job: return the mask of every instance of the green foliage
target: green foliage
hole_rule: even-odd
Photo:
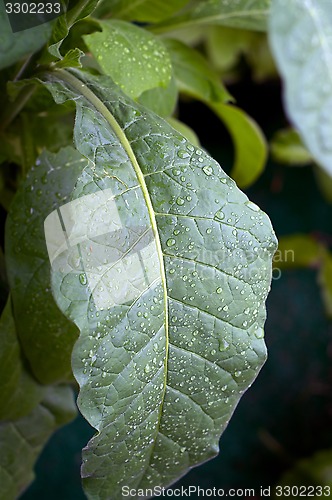
[[[235,1],[215,0],[197,0],[193,3],[193,7],[186,12],[173,17],[156,26],[155,31],[168,31],[194,25],[217,25],[219,24],[232,27],[259,30],[265,30],[270,6],[270,0],[239,0]]]
[[[273,0],[270,19],[270,36],[271,44],[279,68],[285,82],[285,96],[288,113],[302,137],[304,142],[315,159],[332,176],[332,103],[331,99],[332,77],[331,73],[332,55],[332,14],[330,0],[323,0],[319,2],[296,0],[292,2],[285,0]]]
[[[305,147],[297,131],[293,129],[285,129],[277,132],[272,139],[270,145],[272,157],[278,162],[284,164],[292,166],[303,166],[312,163],[313,160],[311,155]]]
[[[26,416],[9,422],[0,422],[0,446],[1,450],[0,461],[0,498],[8,500],[15,500],[26,488],[34,478],[33,467],[44,445],[57,428],[72,420],[76,414],[76,410],[71,389],[63,386],[50,387],[45,391],[43,399]]]
[[[332,486],[332,451],[328,449],[317,452],[308,458],[298,461],[293,468],[284,474],[279,483],[282,486],[289,486],[289,494],[287,493],[287,498],[294,500],[297,498],[301,487],[313,487],[312,492],[308,489],[305,491],[314,498],[319,498],[322,496],[329,497]],[[291,487],[295,485],[295,489]],[[276,495],[274,498],[278,498]]]
[[[45,152],[36,162],[36,166],[31,168],[26,179],[20,186],[11,207],[6,226],[6,250],[7,270],[13,301],[17,332],[33,372],[41,383],[50,383],[68,378],[71,373],[70,358],[73,344],[77,337],[76,328],[68,322],[58,309],[53,299],[50,282],[50,264],[44,234],[44,221],[46,215],[66,203],[78,177],[86,162],[74,149],[67,148],[54,155]]]
[[[115,83],[119,85],[123,91],[133,98],[140,96],[145,91],[159,86],[166,87],[170,83],[172,69],[169,56],[161,41],[145,30],[127,22],[116,20],[110,21],[100,21],[99,26],[103,31],[84,36],[85,42],[91,52],[95,57],[103,73],[112,77]]]
[[[47,41],[51,32],[51,26],[48,24],[44,24],[35,27],[29,30],[25,30],[21,32],[12,33],[11,27],[5,11],[5,3],[0,1],[0,70],[17,62],[25,56],[30,55],[39,50]]]
[[[81,335],[73,354],[74,374],[80,385],[79,407],[82,413],[98,431],[83,453],[83,478],[88,496],[93,497],[98,490],[101,498],[120,497],[122,485],[136,488],[168,485],[194,465],[214,456],[218,449],[219,435],[225,427],[241,394],[252,381],[265,358],[262,330],[265,319],[265,300],[270,284],[270,262],[275,249],[275,240],[268,218],[241,193],[216,162],[202,150],[194,147],[163,121],[130,101],[106,78],[92,78],[80,73],[57,72],[50,76],[52,92],[59,103],[65,98],[75,100],[77,108],[75,147],[94,163],[92,168],[86,168],[78,180],[72,195],[72,204],[61,210],[64,228],[75,217],[78,231],[80,214],[84,214],[87,238],[77,246],[71,245],[52,266],[54,295],[61,310],[79,326]],[[241,256],[235,258],[229,250],[233,244]],[[78,237],[73,226],[70,237],[74,242]],[[116,276],[121,276],[123,282],[118,286]],[[80,262],[74,269],[70,262]],[[241,272],[235,265],[241,261]]]
[[[0,101],[3,108],[0,126],[0,202],[6,214],[5,255],[0,247],[0,397],[6,403],[0,410],[0,498],[13,499],[32,481],[34,463],[50,434],[75,416],[71,385],[77,382],[79,411],[97,432],[83,451],[82,477],[88,499],[122,499],[121,487],[147,488],[170,485],[191,468],[217,455],[219,439],[241,396],[255,378],[267,355],[264,342],[265,302],[269,290],[276,239],[268,217],[238,189],[250,187],[264,171],[268,151],[264,135],[257,123],[237,104],[225,84],[240,78],[246,64],[255,79],[274,77],[276,69],[266,41],[269,0],[207,1],[113,0],[81,0],[55,22],[12,35],[5,13],[1,10]],[[279,132],[271,142],[272,155],[280,162],[291,164],[319,163],[328,177],[330,170],[330,106],[331,94],[328,47],[332,22],[327,2],[286,4],[281,0],[273,0],[269,28],[273,51],[286,83],[286,107],[300,134],[290,130]],[[230,178],[201,146],[195,131],[181,121],[179,99],[198,100],[215,113],[231,134],[235,159]],[[297,257],[291,262],[282,258],[274,267],[317,267],[327,311],[331,312],[331,255],[327,244],[305,234],[283,238],[278,249],[282,257],[291,249]],[[320,35],[311,47],[307,34]],[[318,174],[321,183],[329,193],[328,182]],[[318,74],[323,86],[314,85]],[[316,18],[321,24],[321,32],[317,33]]]

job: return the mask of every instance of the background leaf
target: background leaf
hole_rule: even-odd
[[[11,206],[6,225],[6,261],[14,308],[16,327],[25,354],[37,379],[44,384],[66,379],[71,376],[71,367],[70,358],[73,344],[77,336],[77,331],[73,324],[66,319],[59,310],[53,299],[50,283],[50,264],[44,236],[44,219],[54,210],[66,202],[80,173],[87,163],[73,148],[63,148],[58,154],[43,153],[20,187]]]
[[[310,235],[304,234],[292,234],[294,235],[284,236],[279,239],[278,249],[274,257],[274,265],[279,268],[284,269],[303,267],[317,267],[319,264],[324,252],[323,247],[319,242]]]
[[[147,107],[160,116],[165,117],[171,116],[174,112],[178,99],[178,91],[174,76],[172,77],[167,87],[159,87],[153,88],[142,93],[139,98],[138,102]]]
[[[313,159],[311,155],[304,145],[299,135],[296,130],[290,128],[276,131],[270,143],[271,154],[274,160],[279,163],[296,166],[301,166],[309,164],[313,162]]]
[[[273,0],[270,19],[270,42],[281,74],[285,83],[285,101],[288,114],[303,138],[305,144],[318,163],[332,176],[332,75],[331,71],[332,63],[332,12],[329,0],[322,0],[318,2],[311,0],[295,0],[291,2],[284,0]]]
[[[64,40],[67,36],[71,28],[74,24],[90,15],[93,12],[97,5],[99,0],[78,0],[80,1],[70,3],[70,9],[58,18],[54,26],[49,44],[49,53],[59,59],[63,59],[60,52],[60,48]],[[45,63],[47,60],[46,55],[45,57]]]
[[[73,419],[76,415],[76,408],[74,402],[72,390],[68,387],[62,386],[48,388],[45,397],[42,402],[38,404],[30,414],[16,421],[0,423],[0,446],[1,450],[0,461],[0,498],[5,500],[15,500],[24,490],[34,478],[33,469],[36,460],[41,450],[49,438],[57,428]],[[60,401],[62,406],[57,406]]]
[[[232,27],[249,29],[254,30],[266,30],[267,20],[270,4],[270,0],[239,0],[235,1],[213,0],[196,0],[188,11],[165,21],[153,28],[154,31],[162,32],[189,26],[207,24],[214,25],[219,24]]]
[[[332,256],[330,252],[325,252],[322,265],[319,276],[319,283],[321,287],[322,295],[326,311],[328,316],[332,319]]]
[[[180,10],[183,6],[187,4],[189,0],[170,0],[166,2],[163,0],[132,0],[129,2],[126,0],[104,0],[99,8],[97,12],[107,14],[111,12],[112,16],[122,19],[146,22],[157,22],[162,20]]]
[[[202,150],[194,147],[162,120],[129,100],[106,78],[93,78],[76,71],[74,75],[61,71],[49,76],[49,86],[58,102],[73,98],[78,106],[74,141],[80,152],[93,160],[93,167],[87,167],[77,182],[72,198],[61,210],[63,227],[70,225],[70,251],[59,252],[52,266],[53,290],[59,306],[80,328],[81,334],[73,352],[73,369],[80,386],[79,406],[84,416],[99,431],[84,450],[82,473],[89,498],[122,498],[121,486],[140,487],[171,484],[191,467],[214,456],[218,450],[218,441],[242,393],[254,379],[265,358],[263,327],[265,319],[265,299],[270,285],[272,256],[276,242],[269,220],[236,186],[215,161]],[[80,267],[75,269],[69,263],[80,256]]]
[[[232,177],[241,188],[246,188],[256,181],[264,169],[267,158],[267,144],[264,136],[260,128],[255,121],[248,116],[245,112],[235,106],[218,103],[210,106],[213,111],[220,117],[229,131],[232,137],[235,150],[235,159],[231,174]]]
[[[159,86],[166,87],[170,82],[172,69],[169,56],[162,42],[153,35],[138,26],[118,20],[98,21],[102,31],[84,36],[84,40],[90,50],[95,57],[104,74],[108,75],[131,97],[136,98],[145,91]]]
[[[51,33],[51,25],[47,23],[19,32],[13,33],[5,10],[5,2],[0,2],[0,69],[13,65],[23,57],[32,54],[40,49],[45,44]]]
[[[29,413],[40,401],[43,398],[44,392],[43,388],[35,381],[25,368],[18,339],[17,339],[14,320],[12,313],[11,301],[10,296],[0,318],[0,399],[2,402],[0,409],[0,420],[9,420],[19,418]]]
[[[218,75],[209,65],[204,56],[194,49],[175,39],[164,39],[164,42],[170,54],[175,78],[178,86],[179,91],[194,98],[202,100],[208,103],[215,102],[225,102],[231,100],[231,96],[223,85]]]

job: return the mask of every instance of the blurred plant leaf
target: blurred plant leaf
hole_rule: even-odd
[[[319,274],[319,283],[321,288],[322,296],[325,307],[326,312],[328,316],[332,318],[332,254],[326,251],[323,259]],[[331,476],[332,479],[332,473]]]
[[[276,131],[271,141],[270,148],[272,157],[276,162],[293,166],[301,166],[309,164],[313,162],[312,156],[303,144],[300,136],[297,131],[291,128]]]
[[[191,467],[217,454],[220,434],[225,427],[242,393],[255,377],[265,358],[263,327],[265,319],[265,301],[271,278],[271,259],[275,249],[276,240],[268,217],[242,193],[216,162],[202,150],[195,147],[163,120],[130,100],[106,77],[92,77],[78,71],[59,71],[49,75],[49,85],[56,100],[73,99],[78,107],[74,137],[77,149],[92,162],[78,180],[70,202],[61,211],[64,229],[71,225],[69,249],[56,247],[57,256],[52,267],[52,287],[60,308],[80,326],[81,334],[73,353],[73,369],[80,386],[79,406],[83,415],[99,431],[83,451],[83,480],[87,495],[120,498],[122,485],[137,488],[171,484]],[[70,265],[74,258],[81,260],[78,269]],[[45,234],[53,234],[52,220]]]
[[[163,0],[130,0],[132,1],[124,0],[104,0],[97,10],[98,14],[107,15],[111,14],[112,16],[120,19],[144,22],[152,22],[152,23],[160,21],[174,14],[183,8],[190,0],[169,0],[166,2]]]
[[[20,418],[33,410],[43,397],[44,393],[44,389],[34,380],[25,368],[23,363],[20,346],[16,334],[14,319],[12,313],[11,300],[10,296],[0,318],[0,398],[2,402],[0,409],[0,420],[8,420]]]
[[[315,159],[328,173],[332,176],[332,75],[331,71],[332,63],[332,12],[330,0],[322,0],[318,2],[311,0],[295,0],[291,2],[287,0],[273,0],[270,19],[270,42],[281,74],[285,83],[285,99],[287,112],[301,135],[304,142]]]
[[[221,26],[212,26],[208,28],[205,43],[206,48],[209,59],[212,63],[216,70],[224,72],[232,68],[238,61],[241,55],[248,52],[256,35],[253,31],[237,29]]]
[[[17,333],[26,356],[37,379],[44,384],[71,378],[71,351],[77,336],[77,328],[63,316],[53,299],[50,282],[50,264],[44,236],[44,220],[53,211],[66,202],[80,173],[86,165],[86,161],[73,148],[68,147],[55,154],[44,152],[30,171],[18,190],[10,209],[6,224],[6,257],[8,278],[10,282]]]
[[[279,238],[278,250],[275,254],[273,261],[274,266],[283,269],[303,267],[318,267],[324,252],[324,247],[315,239],[312,236],[304,234],[293,234],[295,235],[285,236]]]
[[[171,62],[167,51],[162,42],[149,32],[133,24],[118,20],[98,21],[102,31],[83,36],[87,46],[96,59],[103,73],[109,76],[120,86],[123,91],[133,98],[137,98],[143,92],[158,86],[167,87],[170,82],[172,73]]]
[[[165,43],[170,52],[175,76],[180,92],[200,100],[209,106],[225,124],[229,130],[233,140],[235,149],[235,163],[233,168],[232,175],[241,188],[247,187],[254,182],[264,169],[267,155],[267,145],[262,132],[256,123],[239,108],[223,104],[232,98],[220,81],[219,77],[209,66],[206,60],[200,53],[177,40],[165,39]]]
[[[43,401],[36,406],[29,414],[18,420],[0,423],[0,498],[6,500],[14,500],[24,491],[34,478],[33,468],[36,460],[46,442],[57,428],[73,419],[77,413],[71,388],[64,386],[47,388]]]
[[[157,87],[146,91],[141,94],[138,100],[139,103],[145,106],[160,116],[164,117],[168,117],[172,115],[175,109],[178,99],[178,91],[176,83],[174,77],[172,77],[169,84],[166,88],[162,87]]]
[[[215,102],[226,102],[233,99],[223,85],[218,75],[209,65],[204,56],[194,49],[177,40],[171,39],[164,39],[164,43],[169,51],[171,58],[175,77],[180,92],[208,103]]]
[[[255,121],[242,110],[232,105],[219,103],[210,105],[211,109],[219,116],[229,131],[232,137],[235,150],[235,161],[231,172],[231,176],[241,188],[246,188],[253,184],[264,170],[267,157],[267,143],[262,131]]]
[[[243,28],[253,30],[266,31],[267,20],[270,4],[270,0],[239,0],[235,1],[215,0],[196,0],[191,7],[182,14],[174,16],[157,25],[152,28],[154,31],[161,32],[173,30],[192,25],[200,25],[204,24],[215,25],[219,24],[237,28]]]
[[[19,32],[13,33],[5,9],[5,2],[0,1],[0,69],[10,66],[14,64],[25,56],[30,55],[39,50],[47,41],[51,33],[52,28],[48,22],[35,27]]]
[[[194,130],[193,130],[187,125],[177,119],[173,117],[169,117],[168,119],[167,117],[167,122],[176,130],[186,138],[189,142],[195,146],[200,147],[200,144],[199,139]]]
[[[326,201],[331,204],[332,202],[332,177],[322,168],[318,165],[314,165],[314,171],[317,183],[320,190]]]
[[[278,482],[278,485],[283,486],[290,486],[290,494],[286,496],[291,500],[298,500],[301,486],[313,486],[314,490],[311,492],[308,490],[305,492],[312,493],[312,497],[316,499],[318,498],[331,497],[332,479],[332,450],[320,450],[312,456],[298,461],[294,467],[294,468],[284,474]],[[292,493],[292,486],[298,486],[298,489],[293,488],[294,496]],[[322,488],[322,494],[320,494],[320,487]],[[274,498],[278,498],[275,494]],[[319,488],[314,488],[318,486]],[[328,488],[323,488],[327,486]]]

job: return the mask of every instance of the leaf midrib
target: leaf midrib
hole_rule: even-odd
[[[70,85],[77,92],[87,99],[104,118],[108,123],[126,152],[131,163],[134,169],[145,200],[149,215],[152,229],[155,239],[158,256],[160,264],[160,272],[164,295],[165,327],[166,344],[165,348],[166,350],[164,366],[164,376],[163,389],[158,419],[158,425],[156,430],[154,444],[151,451],[148,463],[149,463],[156,443],[161,421],[167,387],[167,377],[169,350],[169,335],[168,312],[168,301],[166,281],[166,275],[162,248],[157,225],[155,214],[149,192],[146,185],[144,176],[137,161],[133,150],[128,140],[121,127],[111,112],[106,106],[93,92],[87,85],[67,70],[61,69],[54,69],[54,74],[48,75],[53,79],[55,75],[59,76],[59,79]]]

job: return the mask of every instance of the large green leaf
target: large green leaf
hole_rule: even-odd
[[[42,398],[44,393],[43,389],[32,377],[25,368],[18,339],[17,339],[10,298],[9,298],[0,319],[0,399],[2,403],[0,407],[0,420],[17,419],[29,413],[39,402]]]
[[[158,22],[172,15],[180,10],[190,0],[169,0],[166,2],[163,0],[130,0],[132,1],[124,0],[104,0],[98,10],[98,12],[107,15],[112,14],[112,16],[123,19],[145,22]]]
[[[61,386],[48,388],[43,400],[40,404],[34,408],[32,412],[28,415],[16,421],[0,423],[0,496],[1,500],[15,500],[19,495],[30,484],[34,477],[33,468],[38,455],[49,438],[58,427],[68,422],[74,418],[76,414],[76,408],[74,402],[72,391],[69,387]]]
[[[51,32],[51,26],[47,23],[19,32],[13,33],[5,10],[5,2],[0,2],[0,70],[15,63],[23,57],[32,54],[41,48],[46,42]]]
[[[195,0],[190,9],[187,9],[185,13],[175,16],[153,27],[153,31],[162,32],[194,25],[214,25],[218,24],[238,28],[242,28],[263,31],[266,29],[267,19],[271,0],[238,0],[234,1],[216,0]]]
[[[12,294],[16,327],[24,352],[28,359],[34,374],[43,383],[49,383],[67,378],[71,373],[70,358],[73,344],[77,336],[77,331],[74,325],[62,315],[53,299],[50,283],[50,267],[44,235],[44,221],[47,215],[67,201],[76,181],[87,162],[71,147],[62,149],[58,154],[43,153],[20,187],[11,206],[6,225],[6,255],[8,275]]]
[[[84,36],[84,40],[90,50],[97,60],[104,74],[111,76],[116,83],[131,97],[136,98],[145,91],[159,86],[166,87],[170,82],[172,71],[170,59],[164,44],[152,34],[137,26],[120,20],[98,21],[102,31]]]
[[[330,0],[322,0],[318,2],[311,0],[294,0],[290,2],[286,0],[273,0],[270,19],[270,39],[273,51],[278,65],[285,82],[285,97],[286,107],[291,119],[300,133],[306,145],[314,157],[328,173],[332,175],[332,30],[332,12]]]
[[[61,244],[65,235],[59,232],[58,245],[50,246],[53,291],[60,308],[80,326],[81,334],[73,353],[73,369],[80,386],[79,407],[84,416],[99,432],[84,449],[82,473],[88,498],[115,500],[123,498],[121,487],[143,488],[171,484],[192,467],[218,454],[218,440],[242,394],[253,381],[265,359],[266,351],[263,339],[265,301],[270,285],[272,255],[277,244],[268,217],[243,194],[208,154],[191,144],[163,120],[125,97],[109,78],[88,76],[78,72],[57,71],[49,76],[49,86],[58,102],[73,98],[77,106],[75,141],[80,152],[93,161],[78,180],[71,201],[46,219],[46,236],[53,235],[55,226],[62,226],[69,239],[67,248]],[[75,269],[71,262],[80,262]]]

